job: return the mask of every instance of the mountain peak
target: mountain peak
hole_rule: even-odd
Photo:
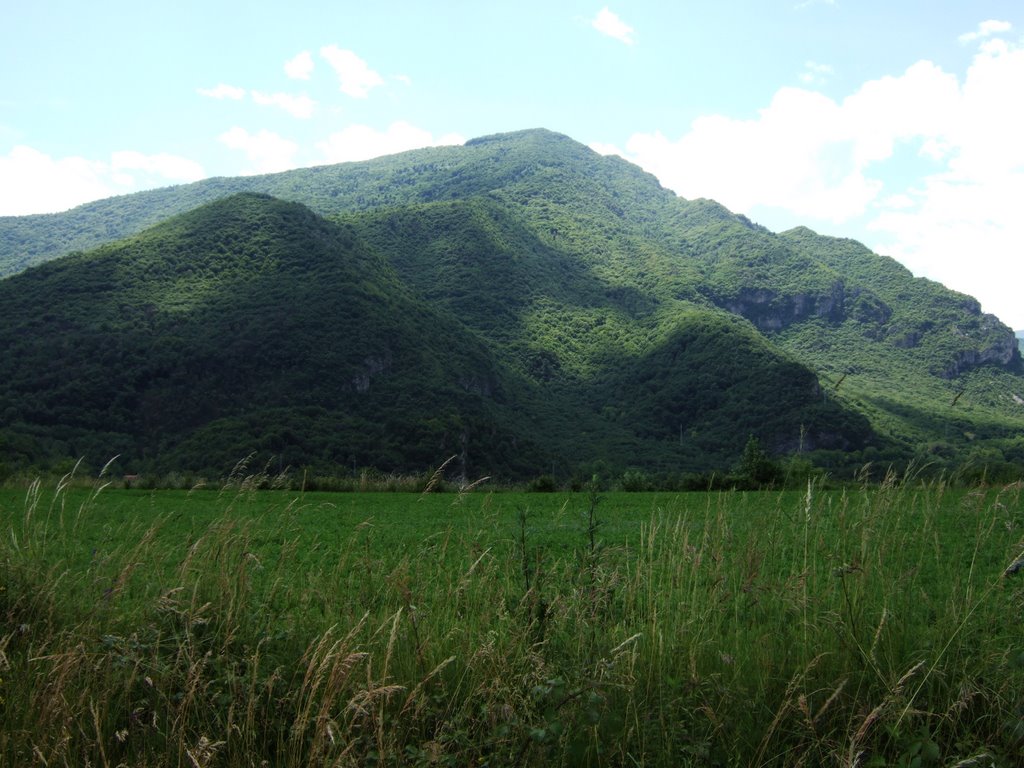
[[[968,298],[922,279],[851,240],[821,236],[803,226],[775,235],[710,199],[683,200],[622,158],[606,158],[556,131],[528,129],[366,161],[232,179],[218,179],[107,200],[62,215],[0,222],[0,256],[14,253],[12,271],[49,258],[53,264],[0,281],[0,363],[0,445],[21,445],[38,465],[48,454],[120,452],[152,467],[216,467],[258,450],[332,471],[355,463],[402,471],[432,465],[455,453],[464,472],[521,476],[557,465],[561,474],[632,465],[661,473],[729,468],[751,433],[775,451],[811,450],[829,471],[926,455],[940,464],[972,449],[1012,457],[1024,412],[1008,393],[1024,392],[1013,334]],[[68,259],[53,257],[102,245]]]
[[[506,143],[524,140],[559,142],[565,142],[584,146],[567,135],[541,127],[507,132],[502,132],[469,139],[464,146],[480,146],[497,143]]]

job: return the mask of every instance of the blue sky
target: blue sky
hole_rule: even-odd
[[[717,0],[661,2],[465,2],[183,2],[157,4],[39,0],[6,7],[0,38],[0,216],[64,210],[88,200],[212,176],[237,175],[351,160],[522,128],[546,127],[636,162],[684,197],[711,197],[777,231],[802,223],[822,233],[852,237],[957,290],[972,294],[1008,324],[1024,329],[1024,214],[1024,5],[1018,0],[943,1],[891,0]]]

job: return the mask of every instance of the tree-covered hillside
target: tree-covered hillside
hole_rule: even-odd
[[[0,277],[76,250],[87,250],[139,232],[174,215],[238,192],[258,192],[301,203],[324,216],[379,207],[462,198],[522,185],[548,187],[561,176],[596,173],[601,184],[612,196],[631,189],[631,179],[645,176],[649,185],[659,189],[655,180],[641,170],[617,158],[602,158],[569,138],[541,129],[472,140],[462,147],[439,147],[422,149],[367,161],[293,170],[274,174],[231,178],[217,177],[189,184],[120,196],[88,203],[64,213],[0,218]]]
[[[731,412],[755,401],[750,391],[690,413],[693,429],[712,430],[701,442],[680,446],[672,429],[669,438],[631,421],[608,419],[608,409],[635,402],[629,390],[614,392],[622,350],[610,347],[572,375],[544,375],[536,361],[564,357],[563,343],[543,338],[528,342],[537,358],[508,356],[519,344],[506,329],[488,336],[459,306],[454,288],[451,301],[425,298],[403,284],[388,261],[362,243],[352,227],[328,222],[299,205],[245,193],[202,207],[122,242],[51,262],[1,282],[0,345],[9,351],[0,362],[3,461],[10,467],[42,464],[80,455],[97,464],[118,453],[125,468],[225,471],[250,452],[278,466],[310,466],[327,472],[371,465],[389,470],[422,469],[455,454],[462,473],[528,477],[553,465],[572,472],[589,463],[671,463],[677,467],[700,467],[704,450],[728,459],[740,434],[749,428],[768,438],[793,432],[802,407],[816,400],[813,376],[793,362],[782,362],[759,337],[739,327],[719,329],[718,334],[747,339],[743,350],[727,342],[717,350],[739,368],[784,382],[797,370],[805,383],[774,423],[738,423]],[[495,270],[482,285],[507,286],[513,278]],[[849,440],[862,441],[867,433],[863,424],[847,431]],[[596,280],[583,274],[569,283],[593,287]],[[511,299],[498,291],[492,307],[507,301]]]
[[[524,462],[515,444],[530,445],[528,430],[519,430],[515,417],[516,385],[485,347],[454,322],[407,292],[386,263],[363,247],[348,230],[320,219],[302,206],[244,194],[200,208],[121,243],[47,264],[0,283],[0,346],[9,352],[0,358],[0,412],[3,416],[3,460],[15,465],[83,455],[94,462],[119,453],[129,467],[223,469],[254,451],[285,464],[327,464],[421,468],[448,454],[465,453],[470,434],[474,439],[467,459],[506,472],[523,471]]]
[[[491,196],[402,207],[351,215],[343,219],[390,262],[416,293],[455,315],[525,378],[601,416],[601,424],[586,440],[600,443],[606,434],[624,428],[662,446],[668,465],[728,467],[747,436],[755,434],[778,450],[796,449],[800,444],[839,449],[864,446],[870,435],[868,424],[821,397],[813,374],[789,354],[782,354],[748,324],[700,296],[701,272],[656,242],[643,240],[626,226],[606,222],[592,209],[585,227],[566,202],[529,198],[527,203],[543,209],[543,217]],[[638,449],[629,446],[615,454],[630,462]]]
[[[65,214],[0,220],[0,265],[9,271],[88,245],[100,246],[0,280],[0,345],[12,351],[0,363],[0,459],[15,467],[68,456],[121,454],[145,467],[218,469],[252,451],[290,466],[424,468],[455,454],[466,474],[530,475],[634,467],[661,473],[729,469],[752,434],[777,455],[799,450],[837,472],[868,462],[912,461],[944,469],[970,462],[986,471],[1024,462],[1024,379],[1014,334],[970,299],[910,273],[852,241],[821,237],[803,227],[776,235],[710,200],[681,200],[640,169],[547,131],[526,131],[366,161],[257,177],[212,180],[93,203]]]

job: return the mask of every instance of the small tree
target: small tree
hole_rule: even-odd
[[[739,470],[739,476],[753,487],[763,487],[777,482],[781,473],[779,465],[772,460],[757,438],[751,435],[746,443],[740,463]]]
[[[651,490],[653,484],[647,474],[641,470],[637,469],[631,469],[625,471],[622,476],[620,482],[623,491],[632,492],[638,492]]]

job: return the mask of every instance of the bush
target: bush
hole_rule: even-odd
[[[623,491],[632,492],[639,492],[652,490],[654,486],[651,480],[647,474],[641,470],[635,469],[624,471],[620,483]]]
[[[530,481],[528,488],[529,492],[537,492],[548,493],[557,491],[557,484],[553,476],[549,474],[543,474]]]
[[[772,460],[757,438],[751,435],[744,449],[738,470],[741,482],[753,488],[760,488],[775,484],[782,479],[781,469],[777,463]]]

